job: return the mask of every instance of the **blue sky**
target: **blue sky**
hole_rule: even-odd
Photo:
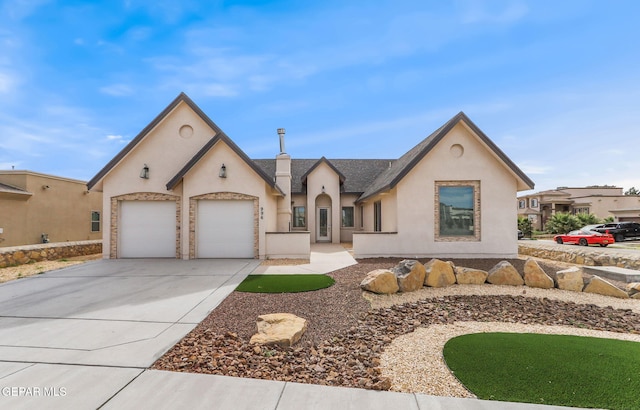
[[[640,187],[640,23],[640,1],[537,0],[525,1],[399,1],[193,1],[189,0],[109,1],[0,0],[0,169],[24,169],[84,180],[91,178],[183,90],[252,158],[272,158],[278,153],[277,127],[287,128],[286,150],[295,158],[397,158],[462,110],[536,183],[536,191],[562,186],[609,185]]]

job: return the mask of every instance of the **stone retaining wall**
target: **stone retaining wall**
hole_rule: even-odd
[[[590,266],[615,266],[621,268],[633,269],[640,270],[640,254],[633,254],[613,251],[608,249],[606,253],[602,252],[599,248],[568,245],[544,244],[537,242],[529,244],[527,241],[519,241],[518,248],[519,254],[550,260]]]
[[[58,260],[64,258],[97,254],[102,253],[102,240],[91,240],[89,241],[83,241],[56,243],[39,244],[0,248],[0,268],[30,263],[47,260]]]

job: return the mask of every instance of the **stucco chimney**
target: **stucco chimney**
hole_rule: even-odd
[[[287,232],[291,230],[291,219],[292,215],[291,206],[291,158],[285,151],[284,137],[285,133],[285,128],[278,128],[277,132],[279,136],[280,146],[280,153],[276,157],[276,172],[275,176],[278,187],[284,192],[285,196],[278,199],[277,214],[277,232]]]

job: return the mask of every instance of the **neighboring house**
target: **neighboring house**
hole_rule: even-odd
[[[512,202],[518,191],[532,189],[535,184],[463,113],[458,114],[399,159],[352,160],[346,159],[291,159],[284,149],[284,129],[279,129],[281,152],[272,159],[252,160],[182,92],[87,184],[90,190],[104,192],[104,225],[103,248],[105,258],[147,257],[204,258],[244,258],[309,257],[310,243],[352,241],[355,257],[392,256],[421,257],[513,257],[517,255],[516,215]]]
[[[628,195],[623,195],[623,188],[611,186],[589,186],[585,187],[559,187],[554,190],[549,190],[518,197],[517,202],[518,215],[528,217],[532,222],[534,229],[543,230],[550,216],[559,212],[577,214],[581,213],[592,214],[601,219],[613,216],[618,222],[629,221],[640,222],[640,196]]]
[[[16,246],[46,242],[60,242],[102,239],[102,194],[98,192],[91,193],[87,190],[86,182],[28,171],[12,170],[8,171],[0,171],[0,247]]]

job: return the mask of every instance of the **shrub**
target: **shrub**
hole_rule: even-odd
[[[555,213],[548,219],[545,228],[548,233],[555,234],[564,234],[574,230],[578,229],[583,226],[583,225],[577,217],[568,213]]]
[[[602,223],[602,221],[597,217],[593,214],[579,213],[576,216],[580,222],[582,226]]]
[[[521,230],[526,237],[531,237],[533,229],[531,220],[529,218],[520,216],[518,218],[517,225],[519,230]]]

